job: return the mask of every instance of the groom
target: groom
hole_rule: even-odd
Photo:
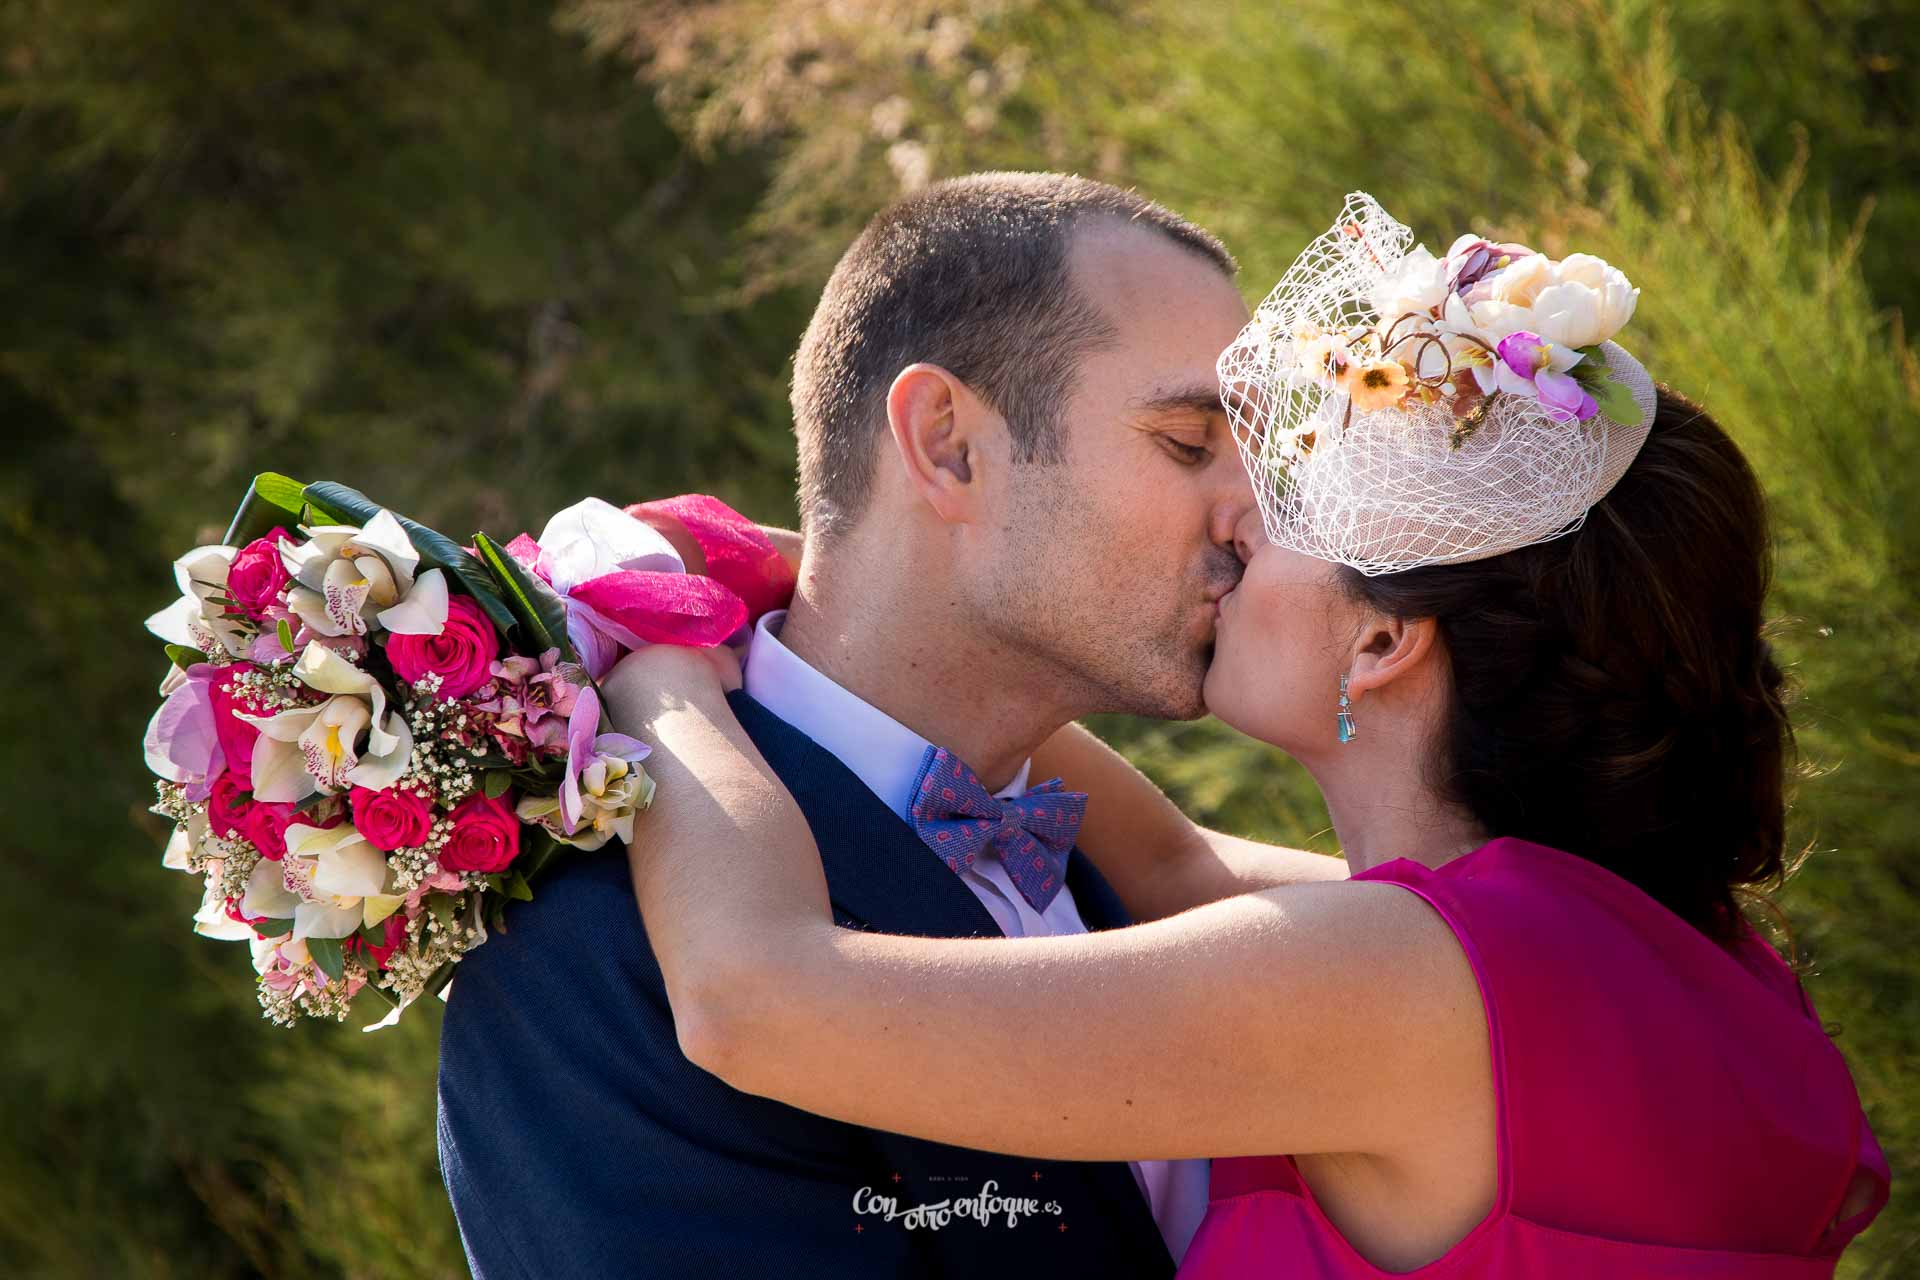
[[[1099,711],[1178,719],[1199,716],[1219,597],[1239,580],[1231,530],[1253,500],[1221,410],[1214,360],[1247,320],[1230,257],[1215,238],[1162,207],[1104,184],[1053,174],[982,174],[929,187],[879,214],[840,260],[801,344],[792,382],[805,553],[792,610],[760,621],[733,706],[762,753],[798,798],[818,844],[840,924],[931,937],[1061,934],[1128,923],[1121,904],[1088,859],[1073,851],[1061,876],[1004,866],[991,845],[956,871],[909,824],[913,778],[930,743],[948,749],[1001,798],[1024,793],[1031,752],[1066,722]],[[507,931],[464,959],[442,1028],[439,1141],[444,1174],[476,1277],[747,1276],[1169,1276],[1206,1208],[1207,1162],[1059,1163],[966,1150],[838,1123],[733,1090],[685,1061],[621,856],[579,854],[507,917]],[[981,1077],[981,1095],[1021,1082]]]

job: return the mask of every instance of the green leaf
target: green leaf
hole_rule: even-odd
[[[563,660],[576,660],[567,636],[565,603],[560,595],[484,533],[475,533],[474,547],[500,584],[504,597],[521,624],[522,634],[532,652],[539,653],[557,647]]]
[[[1632,427],[1640,425],[1642,414],[1628,386],[1616,380],[1611,380],[1597,388],[1590,388],[1602,414],[1618,425]]]
[[[385,921],[375,925],[364,925],[357,931],[360,937],[371,944],[378,946],[384,946],[386,941],[386,934]]]
[[[1578,384],[1593,392],[1612,379],[1611,370],[1603,364],[1595,364],[1591,362],[1584,362],[1573,367],[1569,374]]]
[[[255,476],[235,513],[222,540],[225,545],[240,547],[264,535],[276,525],[284,525],[290,515],[299,523],[303,508],[301,483],[281,474],[269,472]]]
[[[262,921],[253,926],[256,931],[267,937],[277,937],[291,933],[295,923],[290,919],[274,919],[270,918]]]
[[[532,901],[534,895],[526,880],[517,870],[507,876],[505,881],[504,890],[506,897],[519,901]]]
[[[296,803],[294,813],[299,814],[311,811],[333,797],[323,792],[315,792]]]
[[[436,970],[423,987],[420,998],[431,996],[436,996],[446,987],[453,977],[454,969],[454,962],[449,961]]]
[[[483,789],[487,798],[494,799],[505,793],[511,787],[511,777],[504,771],[497,770],[488,772],[483,775]]]
[[[393,511],[395,517],[407,533],[423,568],[440,568],[455,577],[502,633],[514,631],[518,621],[484,564],[446,536]],[[361,526],[372,519],[382,507],[357,490],[337,482],[325,481],[307,485],[303,491],[305,500],[330,519]]]
[[[201,651],[188,646],[173,643],[169,643],[164,646],[167,656],[175,663],[183,669],[199,663],[204,663],[208,661],[207,655]]]
[[[310,937],[306,940],[309,952],[317,967],[330,978],[338,980],[344,977],[344,947],[341,939]]]
[[[282,618],[277,621],[277,637],[283,649],[291,653],[294,649],[294,634],[288,620]]]
[[[530,884],[533,880],[560,850],[571,846],[563,845],[542,828],[526,827],[523,831],[523,842],[530,841],[530,845],[523,843],[523,850],[514,865],[514,873]]]

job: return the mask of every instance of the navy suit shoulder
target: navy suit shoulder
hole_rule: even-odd
[[[461,961],[442,1027],[438,1127],[442,1169],[475,1277],[768,1275],[785,1274],[914,1274],[912,1241],[859,1241],[851,1231],[851,1189],[879,1160],[866,1132],[733,1090],[681,1054],[665,992],[639,920],[623,853],[612,848],[572,857],[542,881],[536,899],[508,911],[507,928]]]
[[[684,1059],[665,991],[635,904],[624,854],[617,843],[600,852],[568,854],[540,881],[534,901],[509,907],[505,929],[462,960],[443,1021],[439,1083],[439,1141],[443,1172],[475,1277],[828,1275],[837,1276],[1169,1276],[1173,1267],[1125,1166],[1043,1162],[934,1144],[836,1122],[735,1090]],[[978,901],[923,847],[898,844],[903,825],[831,756],[740,694],[734,708],[777,773],[794,789],[820,846],[841,924],[953,936],[993,929]],[[994,1194],[1060,1202],[1062,1214],[1024,1218],[1016,1228],[961,1219],[934,1230],[855,1211],[856,1192],[893,1196],[900,1208],[979,1195],[991,1183]]]

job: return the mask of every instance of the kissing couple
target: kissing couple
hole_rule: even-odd
[[[792,397],[802,519],[791,608],[761,616],[743,652],[645,648],[602,682],[614,719],[647,739],[663,804],[641,821],[626,855],[577,855],[463,964],[443,1022],[438,1129],[444,1174],[475,1276],[1377,1277],[1823,1277],[1886,1200],[1888,1175],[1844,1063],[1789,969],[1741,908],[1782,874],[1790,735],[1781,670],[1762,635],[1771,550],[1760,486],[1727,431],[1613,342],[1638,294],[1607,262],[1463,236],[1441,257],[1359,194],[1250,318],[1219,240],[1140,195],[1068,175],[987,173],[933,185],[880,212],[839,261],[797,352]],[[1333,859],[1199,827],[1075,720],[1112,712],[1182,721],[1207,713],[1298,760],[1323,792],[1343,856]]]

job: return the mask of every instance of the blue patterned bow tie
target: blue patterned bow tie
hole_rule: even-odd
[[[909,816],[917,834],[956,874],[970,867],[981,850],[992,844],[1015,886],[1036,911],[1043,912],[1062,886],[1068,857],[1086,809],[1087,794],[1067,791],[1058,777],[1029,790],[1024,796],[1003,800],[991,795],[970,768],[942,748],[929,746],[914,781]]]

